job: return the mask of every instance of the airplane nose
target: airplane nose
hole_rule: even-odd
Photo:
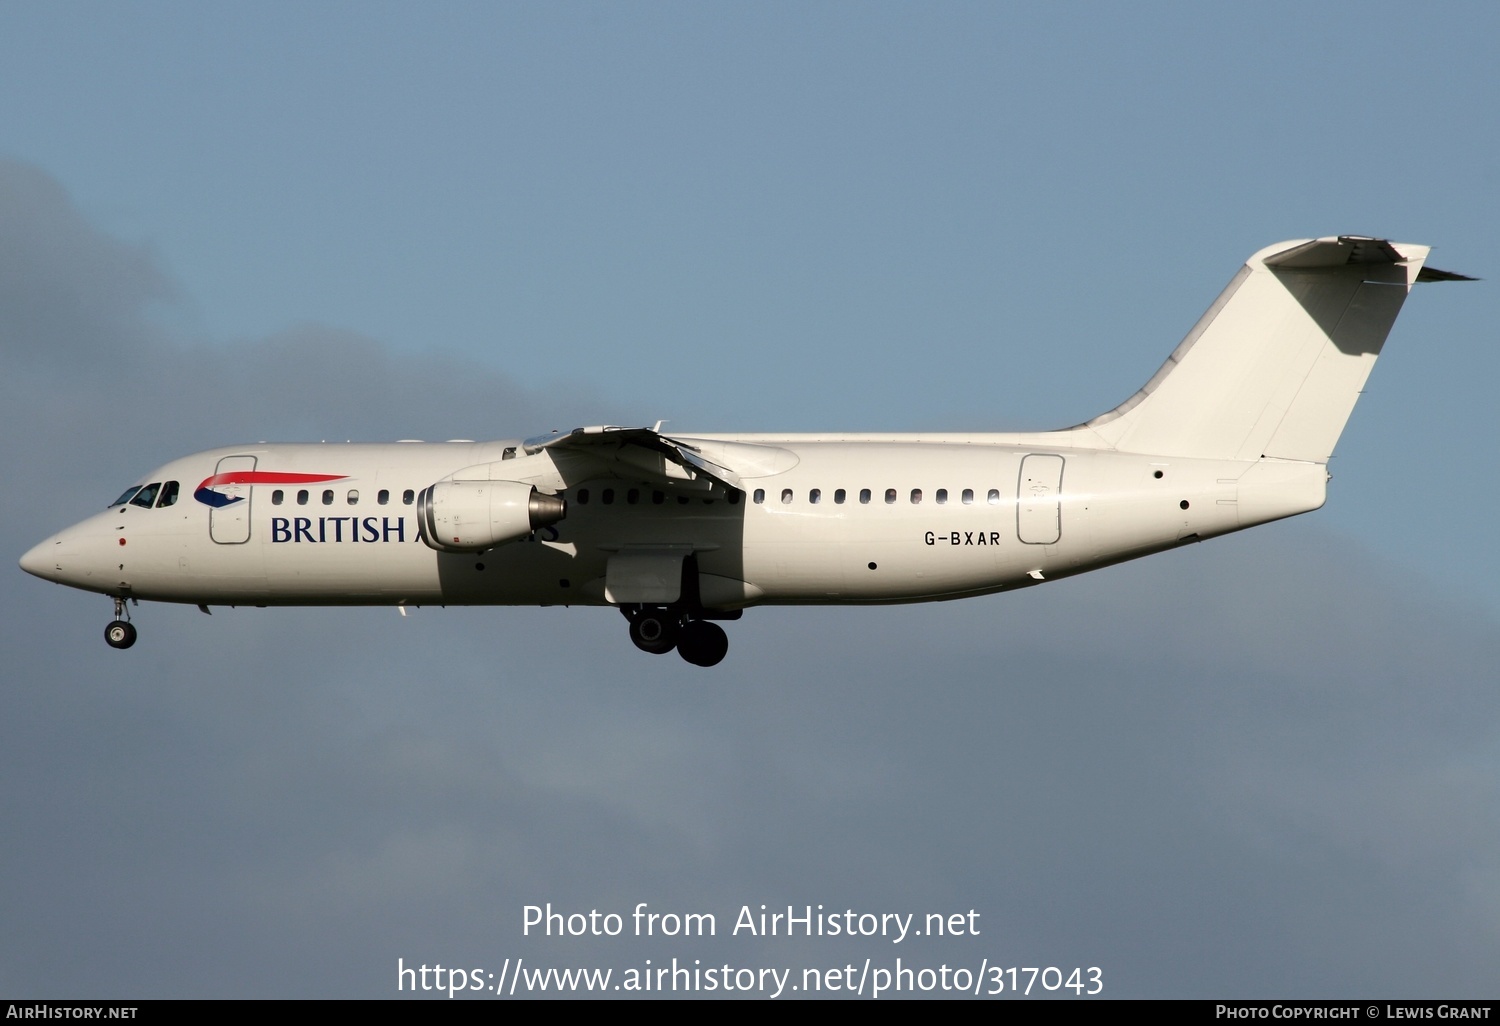
[[[77,524],[49,538],[27,551],[19,561],[22,569],[33,575],[58,584],[107,593],[111,588],[124,585],[114,565],[118,558],[114,554],[117,539],[108,518],[96,517]]]
[[[57,538],[51,538],[33,547],[22,556],[19,562],[21,568],[28,573],[46,579],[56,581],[58,574],[57,556],[58,542]]]

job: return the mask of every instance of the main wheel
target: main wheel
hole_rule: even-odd
[[[706,667],[715,665],[721,661],[727,653],[728,641],[726,633],[716,624],[709,621],[693,620],[683,626],[677,647],[680,655],[691,664]]]
[[[135,643],[137,636],[137,631],[129,622],[122,620],[114,620],[105,629],[105,639],[107,644],[116,649],[127,649]]]
[[[678,645],[679,626],[676,620],[663,611],[645,611],[633,618],[630,624],[629,632],[632,642],[643,651],[654,654],[665,654]]]

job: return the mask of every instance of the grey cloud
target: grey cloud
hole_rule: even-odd
[[[89,373],[89,361],[103,361],[111,368],[121,365],[127,353],[149,343],[151,332],[146,313],[151,304],[173,299],[174,289],[149,252],[114,239],[95,229],[74,207],[62,186],[39,169],[14,160],[0,159],[0,350],[7,363],[60,365],[77,373]]]

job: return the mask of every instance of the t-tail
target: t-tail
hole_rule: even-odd
[[[1430,247],[1357,236],[1340,236],[1279,243],[1255,253],[1148,383],[1122,405],[1070,431],[1108,449],[1179,457],[1244,461],[1271,460],[1326,464],[1411,287],[1417,282],[1474,279],[1424,267]]]

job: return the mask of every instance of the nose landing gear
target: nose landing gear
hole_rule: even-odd
[[[727,634],[716,623],[696,617],[684,609],[671,607],[620,607],[630,622],[630,639],[640,650],[654,654],[664,654],[675,648],[685,661],[703,667],[716,665],[726,656],[728,645]]]
[[[108,645],[117,649],[127,649],[133,645],[137,638],[137,631],[129,621],[126,600],[122,597],[117,597],[113,600],[115,604],[115,619],[105,628],[105,639]]]

